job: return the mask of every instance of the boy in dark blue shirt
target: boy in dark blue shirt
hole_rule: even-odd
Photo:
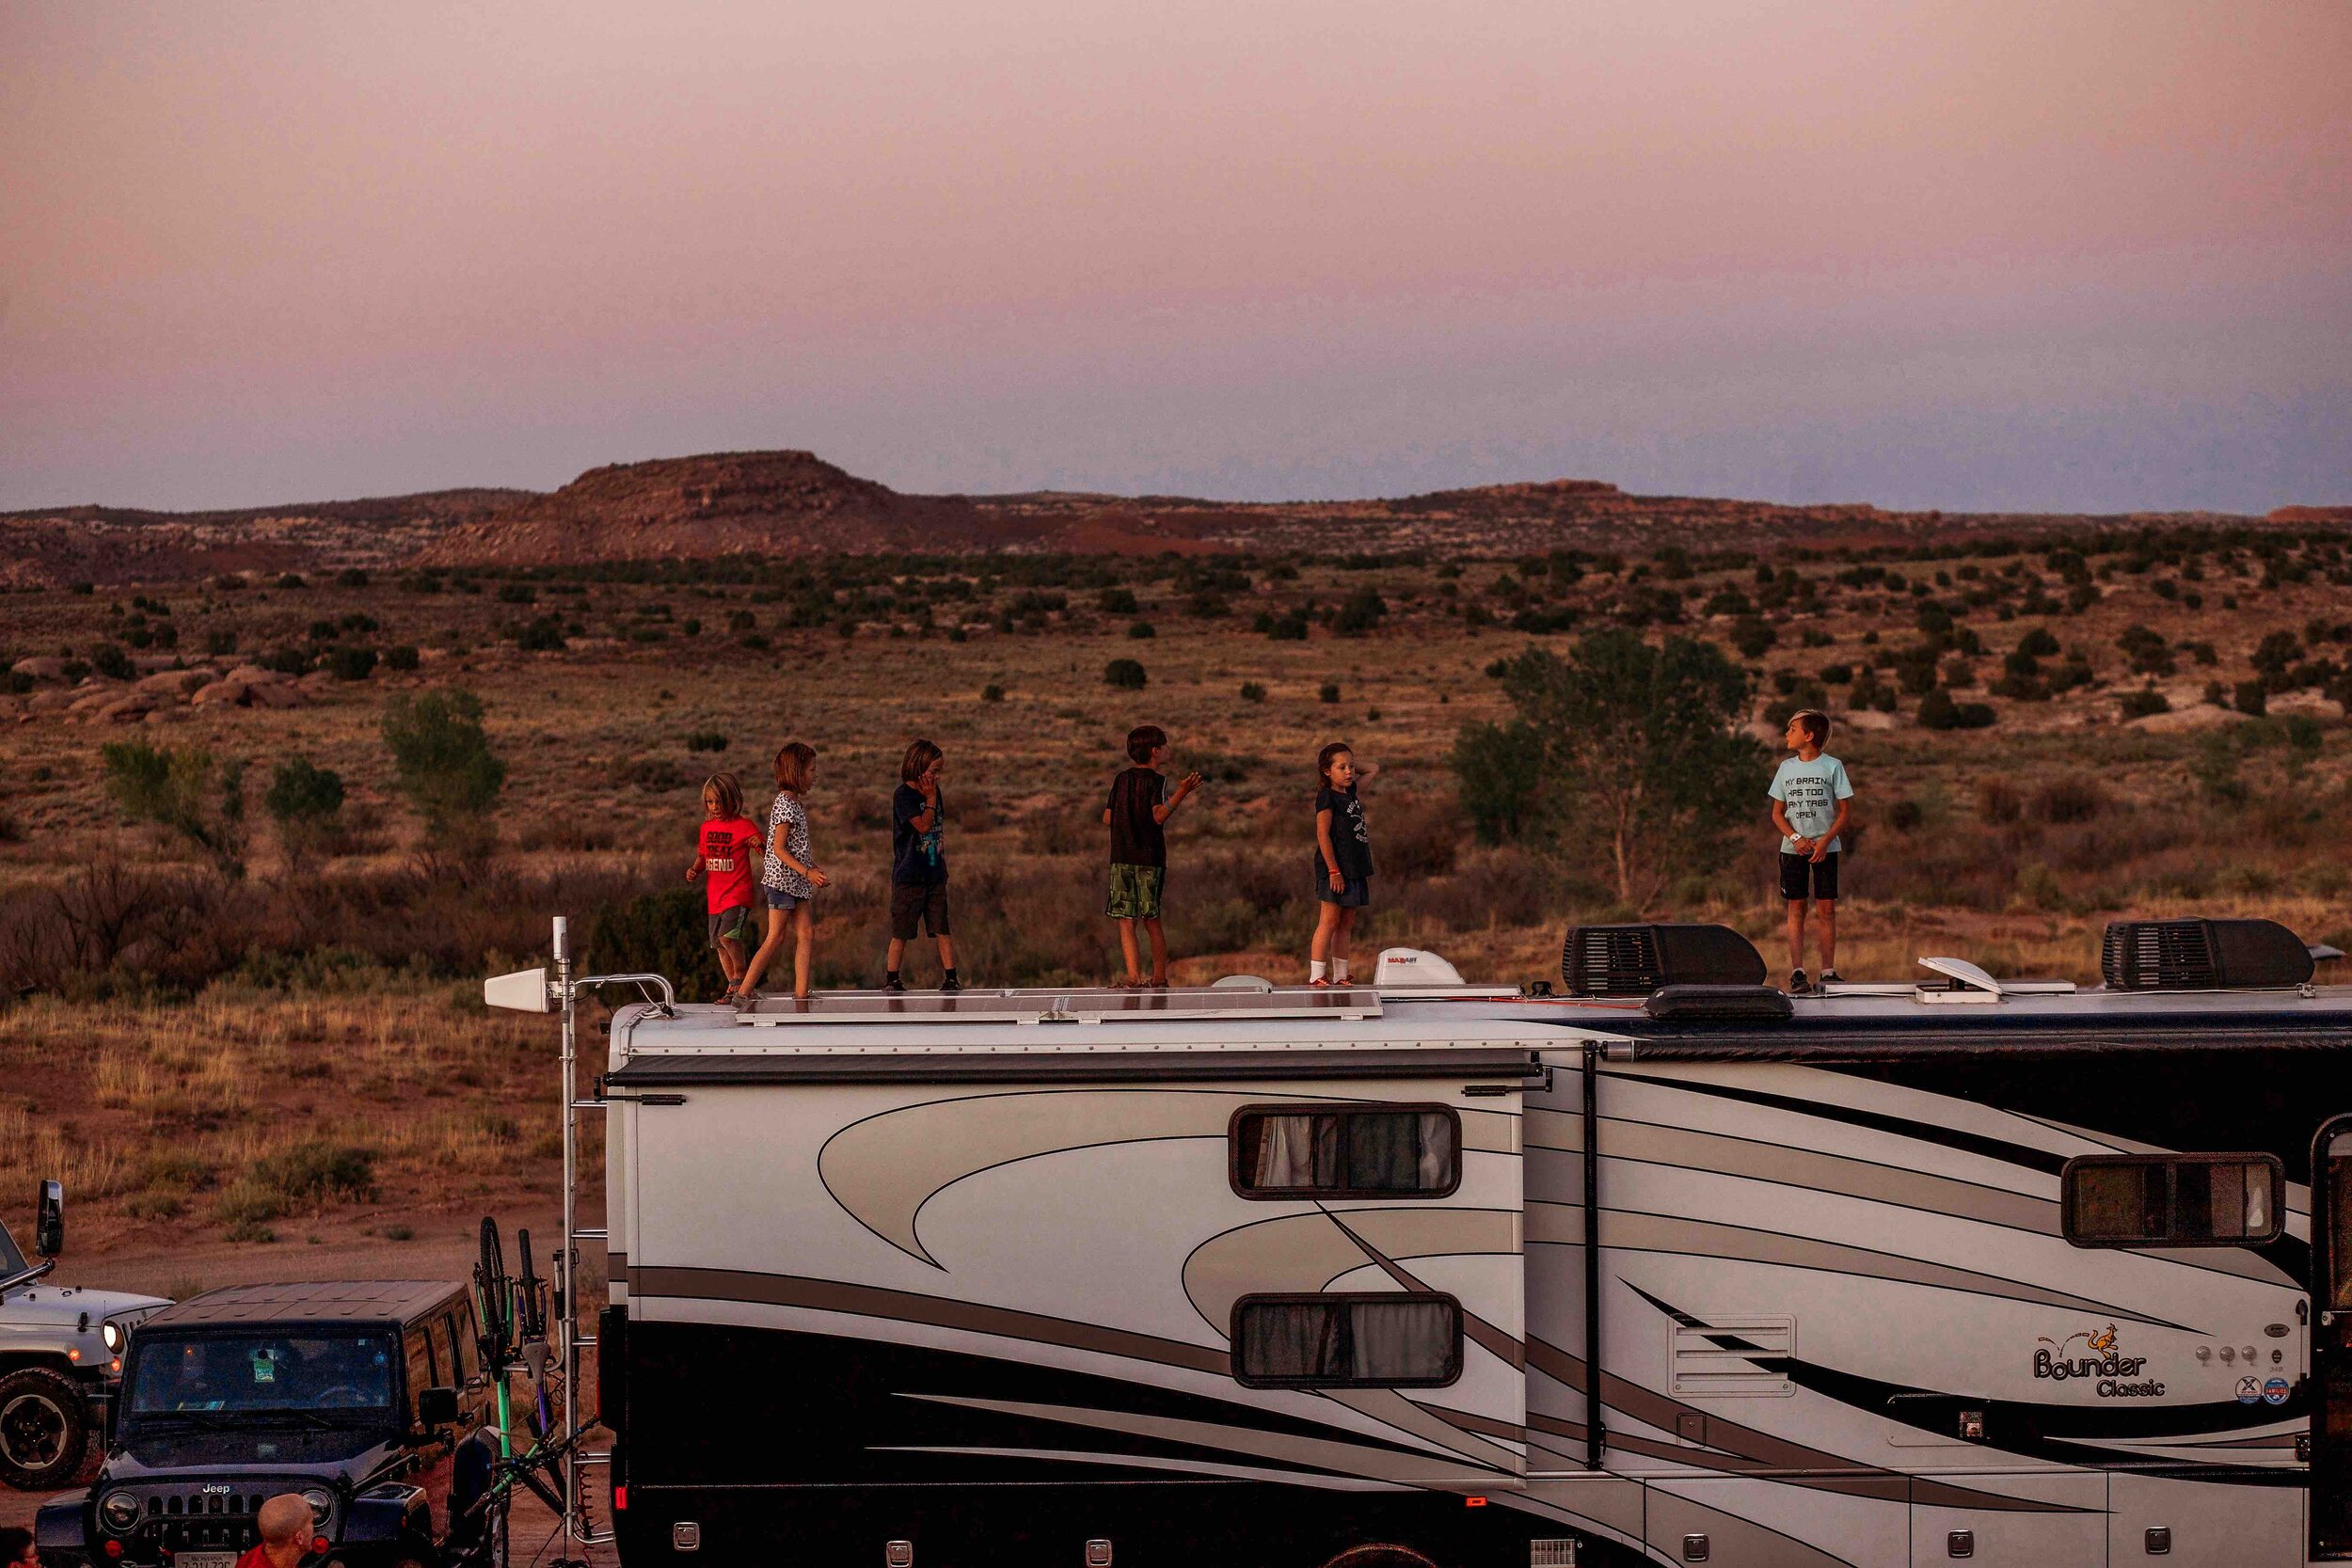
[[[940,748],[924,737],[912,742],[902,761],[902,780],[894,794],[892,892],[890,909],[891,936],[886,954],[885,991],[896,993],[905,990],[900,972],[905,945],[922,927],[934,938],[943,973],[940,990],[951,993],[961,990],[953,951],[946,887],[947,877],[943,849],[944,797],[940,787],[945,757]]]

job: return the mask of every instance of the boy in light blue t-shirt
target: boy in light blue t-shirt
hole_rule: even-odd
[[[1809,990],[1803,957],[1806,902],[1809,896],[1820,914],[1820,978],[1824,985],[1839,979],[1835,968],[1835,916],[1842,832],[1849,824],[1852,788],[1842,762],[1823,751],[1831,721],[1823,712],[1803,709],[1790,717],[1784,738],[1795,755],[1783,761],[1771,784],[1772,821],[1782,836],[1779,860],[1781,894],[1787,905],[1791,973],[1788,989],[1792,995]]]

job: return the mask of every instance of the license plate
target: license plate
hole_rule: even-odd
[[[233,1568],[240,1555],[231,1551],[182,1551],[173,1558],[175,1568]]]

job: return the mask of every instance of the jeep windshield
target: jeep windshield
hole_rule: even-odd
[[[24,1272],[28,1266],[25,1259],[14,1243],[4,1224],[0,1224],[0,1281],[6,1281]]]
[[[301,1332],[261,1331],[175,1335],[143,1330],[137,1337],[122,1408],[135,1424],[180,1424],[212,1429],[281,1423],[334,1427],[386,1424],[393,1416],[393,1340],[384,1332],[332,1333],[307,1329]]]

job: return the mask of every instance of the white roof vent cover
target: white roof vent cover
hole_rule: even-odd
[[[1958,989],[1972,990],[1988,993],[1989,998],[1998,999],[2003,993],[2003,985],[1982,968],[1964,959],[1947,957],[1921,957],[1916,961],[1922,966],[1955,982]]]

